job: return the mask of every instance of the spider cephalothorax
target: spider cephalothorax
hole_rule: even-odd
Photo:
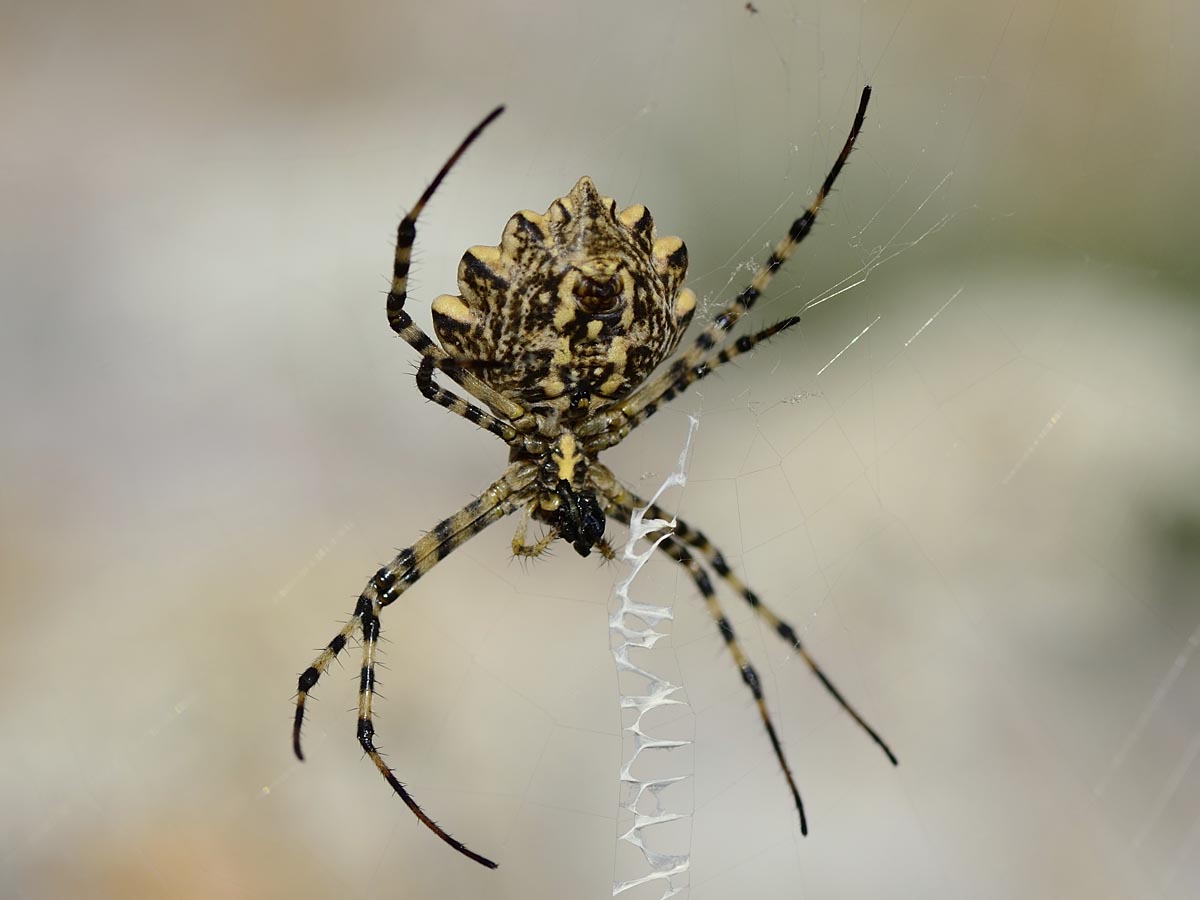
[[[640,204],[618,211],[614,199],[600,196],[590,178],[582,177],[567,195],[554,201],[544,215],[526,209],[510,218],[498,246],[474,246],[463,255],[458,272],[460,295],[442,295],[432,303],[435,332],[450,356],[500,393],[535,409],[578,418],[606,407],[646,380],[655,367],[676,347],[695,310],[695,295],[682,285],[687,265],[686,247],[678,237],[656,239],[651,214]]]
[[[676,347],[695,310],[695,295],[682,285],[688,257],[679,237],[656,239],[650,215],[642,205],[619,210],[584,177],[543,215],[526,210],[511,217],[498,246],[470,248],[459,266],[459,295],[440,295],[432,305],[439,347],[406,312],[408,274],[418,215],[463,152],[503,110],[498,107],[466,137],[400,225],[387,311],[390,327],[422,356],[415,381],[426,398],[492,433],[509,446],[509,464],[501,476],[472,501],[381,567],[362,590],[350,620],[299,678],[292,744],[301,760],[300,735],[307,695],[351,638],[362,639],[357,735],[361,746],[389,784],[423,824],[460,853],[490,868],[497,864],[465,847],[428,817],[382,758],[374,738],[375,661],[382,611],[446,555],[497,520],[517,511],[521,517],[513,542],[514,555],[536,558],[561,538],[583,557],[594,550],[613,556],[603,534],[607,517],[627,524],[637,508],[663,520],[670,516],[625,488],[598,457],[691,384],[799,321],[795,316],[734,340],[728,336],[811,227],[862,127],[870,89],[864,89],[849,138],[809,208],[793,224],[746,287],[656,378],[651,373]],[[753,697],[796,806],[802,833],[808,833],[803,804],[766,706],[759,677],[742,650],[715,594],[708,570],[720,578],[805,661],[834,698],[895,763],[893,753],[842,696],[801,644],[798,634],[736,576],[720,552],[700,533],[677,519],[673,532],[659,535],[658,548],[688,570]],[[479,406],[435,382],[439,374],[485,405]],[[530,544],[525,535],[530,521],[539,521],[545,532]]]
[[[582,452],[577,438],[572,431],[564,430],[545,453],[530,455],[519,449],[513,449],[512,458],[517,461],[527,459],[538,466],[539,475],[534,492],[526,507],[526,517],[513,544],[514,554],[521,556],[537,556],[546,545],[540,542],[530,546],[525,543],[524,522],[533,518],[549,526],[548,536],[554,535],[568,542],[579,555],[587,557],[598,544],[603,554],[611,558],[611,551],[603,540],[606,516],[588,479],[596,462]]]
[[[580,556],[587,557],[595,546],[602,541],[606,519],[594,492],[587,490],[576,490],[568,481],[560,480],[553,496],[558,502],[545,519],[563,540],[567,541]]]

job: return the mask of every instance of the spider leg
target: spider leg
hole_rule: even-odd
[[[602,423],[586,422],[584,434],[610,430],[627,433],[626,426],[631,428],[654,411],[638,416],[642,411],[655,404],[692,370],[701,367],[709,353],[754,305],[770,283],[775,273],[792,254],[797,246],[810,232],[817,216],[850,154],[864,122],[866,110],[872,89],[868,86],[863,89],[851,129],[836,160],[808,209],[793,222],[787,233],[756,272],[748,286],[699,334],[691,345],[660,375],[645,384],[627,398],[620,408],[597,417]]]
[[[299,677],[292,736],[293,749],[296,756],[301,762],[305,759],[301,745],[301,732],[306,706],[307,697],[333,661],[344,648],[348,640],[360,630],[361,624],[357,611],[320,653],[313,662]]]
[[[801,834],[807,835],[807,823],[803,802],[766,704],[759,676],[741,646],[732,627],[720,606],[708,574],[680,541],[668,535],[657,547],[686,568],[704,599],[707,608],[731,653],[745,683],[752,693],[765,729],[792,794],[799,815]],[[648,505],[622,487],[606,470],[601,491],[610,504],[608,513],[628,526],[633,509]]]
[[[517,430],[510,424],[497,418],[453,393],[438,386],[434,381],[435,360],[428,356],[423,356],[416,377],[418,388],[426,398],[492,433],[510,445],[518,444]]]
[[[610,430],[603,414],[583,424],[576,432],[582,436],[589,434],[594,434],[585,444],[586,451],[593,454],[619,443],[636,427],[692,384],[706,377],[720,366],[755,349],[758,344],[799,323],[800,316],[792,316],[750,335],[744,335],[731,344],[727,344],[717,353],[685,371],[672,382],[665,384],[658,396],[648,402],[638,411],[630,416],[618,411],[612,418],[613,422],[619,417],[624,424]]]
[[[714,600],[710,602],[705,587],[707,576],[693,557],[691,551],[698,552],[717,574],[721,576],[774,631],[794,648],[833,698],[882,750],[893,765],[898,765],[898,759],[883,739],[848,702],[829,677],[804,647],[794,628],[782,619],[733,573],[720,551],[715,548],[704,534],[656,505],[650,504],[628,491],[605,466],[597,463],[593,468],[595,483],[612,505],[608,513],[628,525],[632,510],[645,507],[649,517],[676,521],[673,531],[660,545],[661,550],[686,567],[705,597],[711,611],[718,608]],[[769,735],[795,795],[804,829],[804,814],[797,792],[773,729],[760,702],[760,706]],[[718,627],[729,642],[722,620],[717,620]],[[735,661],[742,665],[738,652],[734,652]],[[755,692],[756,701],[760,701],[760,692]]]
[[[769,284],[775,273],[791,255],[811,230],[816,218],[851,152],[862,127],[872,88],[865,86],[861,94],[858,108],[849,133],[837,158],[808,209],[792,223],[787,234],[776,246],[767,259],[759,268],[748,285],[725,310],[718,314],[693,343],[691,347],[672,366],[676,376],[699,361],[737,322],[744,313],[750,310]]]
[[[848,701],[806,649],[795,629],[772,610],[731,570],[723,555],[715,548],[704,534],[656,505],[650,504],[647,515],[653,518],[675,519],[673,539],[700,553],[715,572],[752,608],[756,615],[797,652],[829,693],[847,713],[881,749],[893,765],[899,765],[896,756],[876,730],[872,728]],[[645,505],[640,499],[634,498],[635,505]]]
[[[346,624],[299,677],[293,732],[293,747],[297,757],[303,761],[300,738],[307,696],[353,634],[361,630],[363,613],[379,601],[380,607],[388,605],[453,549],[512,510],[509,499],[514,494],[519,494],[534,479],[534,470],[527,465],[513,464],[502,476],[469,504],[437,525],[413,545],[399,552],[390,563],[377,571],[360,596],[354,613]],[[462,540],[454,541],[461,534]]]
[[[790,789],[799,814],[801,833],[807,836],[807,821],[802,800],[765,702],[760,680],[757,672],[743,651],[732,627],[719,604],[709,577],[696,559],[692,557],[681,543],[669,537],[659,544],[659,549],[685,567],[703,596],[708,610],[732,655],[745,683],[752,693],[764,726]]]
[[[464,370],[444,349],[433,341],[425,331],[415,324],[404,308],[407,298],[407,284],[416,232],[417,218],[452,168],[488,125],[504,111],[504,106],[497,106],[463,140],[398,226],[392,284],[387,299],[386,310],[390,327],[411,346],[474,396],[487,404],[505,418],[515,421],[517,431],[527,431],[535,427],[536,421],[523,406],[497,392],[473,374]]]
[[[453,848],[479,863],[495,869],[496,863],[471,851],[441,828],[423,811],[383,760],[374,742],[374,727],[371,713],[375,682],[375,655],[380,626],[380,612],[451,552],[487,527],[513,511],[522,501],[521,494],[535,478],[536,469],[526,464],[512,464],[505,474],[468,505],[442,521],[413,545],[401,551],[372,577],[360,595],[351,619],[299,678],[297,702],[293,728],[293,748],[298,758],[303,759],[300,741],[306,698],[352,634],[361,632],[363,647],[363,663],[360,676],[359,715],[357,733],[360,744],[392,787],[419,820]]]

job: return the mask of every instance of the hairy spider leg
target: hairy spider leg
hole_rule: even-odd
[[[510,465],[503,475],[466,506],[442,521],[410,547],[400,550],[390,563],[378,570],[360,594],[355,612],[347,623],[299,677],[297,703],[293,731],[293,749],[300,760],[304,759],[300,743],[300,733],[307,696],[350,638],[361,626],[361,611],[382,598],[382,605],[389,604],[438,561],[459,545],[461,541],[446,550],[441,547],[497,507],[513,494],[518,493],[533,482],[536,470],[528,463]],[[485,525],[467,535],[477,533]]]
[[[593,454],[619,443],[638,425],[692,384],[706,377],[720,366],[755,349],[758,344],[799,323],[801,317],[793,316],[776,323],[754,334],[741,336],[734,343],[724,345],[720,351],[683,372],[658,400],[650,403],[633,416],[628,418],[622,428],[612,431],[602,431],[586,441],[584,450]],[[581,427],[578,433],[585,433]]]
[[[838,156],[808,209],[794,221],[788,231],[754,275],[750,283],[697,337],[691,346],[674,362],[662,376],[636,392],[625,405],[636,412],[667,388],[687,369],[699,363],[717,342],[734,327],[744,313],[749,311],[769,285],[775,273],[790,257],[797,247],[810,232],[825,201],[851,153],[865,120],[865,115],[871,94],[871,86],[865,86],[861,94],[858,108],[849,133]]]
[[[794,628],[771,609],[733,572],[722,554],[703,533],[654,504],[650,504],[647,513],[649,517],[667,520],[674,519],[673,539],[700,553],[715,572],[752,608],[756,615],[797,652],[829,693],[848,714],[880,748],[893,765],[898,765],[897,757],[879,734],[846,699],[830,678],[808,652]],[[644,502],[635,496],[634,501],[640,506]]]
[[[708,610],[732,655],[744,682],[751,691],[764,726],[792,794],[799,815],[801,834],[807,836],[808,828],[803,802],[765,702],[760,679],[757,672],[742,649],[734,631],[720,606],[708,575],[681,543],[671,537],[667,537],[657,547],[686,568],[703,596]]]
[[[627,525],[633,509],[644,508],[648,517],[675,521],[675,527],[659,546],[662,551],[688,568],[712,611],[719,608],[714,600],[710,602],[704,586],[708,583],[707,575],[698,567],[688,548],[700,553],[716,573],[723,578],[774,631],[797,651],[827,691],[881,749],[893,765],[898,765],[898,760],[888,745],[847,700],[803,645],[794,628],[782,619],[733,573],[723,556],[704,534],[655,504],[649,503],[626,489],[607,468],[596,464],[597,483],[605,497],[615,504],[610,514]],[[801,818],[802,833],[806,833],[805,815],[800,798],[776,735],[761,699],[761,690],[756,690],[757,674],[752,685],[743,668],[743,676],[759,704],[769,736],[794,795]],[[726,631],[727,622],[719,618],[716,623],[727,643],[731,642],[732,630]],[[735,660],[741,668],[740,650],[734,650]],[[658,536],[657,532],[647,536],[651,540]]]
[[[804,214],[794,221],[785,237],[780,241],[753,277],[750,284],[699,334],[693,343],[661,374],[631,394],[619,408],[599,415],[604,424],[594,431],[614,429],[623,431],[628,421],[668,392],[686,372],[701,363],[710,351],[735,325],[744,313],[750,310],[768,286],[774,275],[809,233],[825,201],[850,154],[862,127],[872,88],[865,86],[862,92],[854,121],[840,153],[811,204]]]
[[[418,819],[454,849],[471,859],[490,868],[496,868],[496,863],[472,851],[444,830],[423,811],[384,761],[375,745],[372,706],[375,683],[375,657],[380,628],[380,612],[449,554],[487,527],[515,510],[523,501],[521,494],[536,478],[536,468],[526,463],[515,463],[506,470],[505,474],[465,507],[442,521],[413,545],[401,551],[372,577],[360,595],[352,617],[314,661],[299,677],[297,703],[293,729],[293,748],[298,758],[303,760],[300,741],[306,699],[324,672],[356,631],[362,634],[363,663],[360,673],[358,735],[360,744],[384,777]]]
[[[398,227],[391,288],[387,297],[386,310],[390,327],[420,354],[466,390],[505,418],[513,421],[513,427],[520,432],[532,430],[536,425],[536,419],[520,404],[496,391],[464,368],[417,326],[404,308],[407,297],[407,284],[416,232],[417,218],[451,169],[487,126],[505,110],[499,105],[474,127],[446,162],[412,208],[403,218]]]
[[[433,378],[435,366],[434,360],[428,356],[423,356],[416,375],[417,386],[424,397],[494,434],[503,441],[511,445],[518,443],[516,429],[512,426],[435,383]]]
[[[380,629],[380,612],[386,603],[376,600],[371,609],[362,613],[362,666],[360,676],[357,734],[359,743],[388,783],[420,821],[451,847],[470,859],[488,868],[497,868],[498,864],[490,859],[471,850],[443,829],[420,807],[384,760],[375,743],[372,704],[376,684],[375,669],[375,658]],[[520,502],[509,499],[472,522],[461,531],[444,541],[426,558],[425,571],[488,526],[512,512]],[[410,571],[409,585],[422,574],[418,565]]]
[[[658,544],[658,548],[686,568],[703,597],[708,611],[726,644],[741,674],[743,681],[752,693],[763,724],[792,794],[799,816],[801,833],[807,835],[807,822],[803,802],[766,704],[759,676],[738,641],[735,633],[720,605],[708,575],[700,564],[680,542],[669,536]],[[621,486],[606,469],[607,478],[602,479],[601,493],[609,503],[608,514],[628,526],[634,510],[647,505]]]
[[[293,749],[299,760],[304,761],[300,738],[307,698],[321,677],[344,648],[349,638],[362,629],[363,612],[373,609],[376,600],[382,600],[380,607],[389,604],[438,562],[472,536],[509,512],[495,513],[508,496],[494,496],[496,486],[505,484],[502,478],[472,502],[442,522],[411,546],[400,551],[390,563],[377,571],[359,597],[355,611],[348,622],[318,655],[311,665],[299,676],[296,706],[293,728]]]

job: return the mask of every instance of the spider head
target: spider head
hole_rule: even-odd
[[[555,491],[559,503],[552,516],[552,523],[558,530],[561,537],[570,543],[580,556],[587,557],[597,542],[603,537],[605,526],[605,516],[600,507],[595,494],[589,491],[575,491],[567,480],[560,480]]]
[[[652,217],[643,205],[618,210],[614,199],[601,196],[590,179],[585,176],[564,196],[554,201],[544,215],[525,210],[511,217],[498,246],[468,249],[459,267],[460,296],[440,296],[433,305],[435,330],[444,347],[454,356],[474,366],[480,376],[498,390],[524,402],[561,401],[564,406],[587,414],[624,396],[645,379],[677,345],[695,310],[695,295],[683,286],[688,252],[679,237],[656,238]]]
[[[540,481],[540,517],[551,524],[558,532],[559,536],[570,543],[581,556],[587,557],[595,545],[603,537],[606,519],[594,492],[586,488],[588,461],[573,433],[565,430],[558,438],[543,459]]]

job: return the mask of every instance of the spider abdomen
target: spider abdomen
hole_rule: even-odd
[[[561,414],[594,412],[623,397],[643,381],[675,349],[695,310],[695,294],[682,286],[687,266],[686,247],[678,237],[655,238],[653,220],[643,205],[618,211],[612,198],[601,197],[588,177],[581,178],[567,195],[554,201],[544,215],[525,210],[510,218],[498,246],[474,246],[465,253],[459,265],[459,295],[444,295],[433,301],[435,333],[449,354],[498,392],[526,405],[547,404]]]

